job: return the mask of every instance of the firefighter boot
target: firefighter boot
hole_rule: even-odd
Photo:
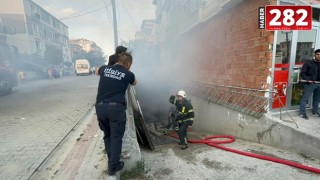
[[[177,134],[178,136],[179,134],[179,127],[175,127],[175,131]]]
[[[181,150],[184,150],[188,148],[188,145],[186,144],[182,145],[181,146]]]
[[[168,135],[168,130],[166,128],[163,132],[164,135]]]

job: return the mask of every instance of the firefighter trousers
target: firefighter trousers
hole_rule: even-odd
[[[187,130],[189,122],[190,121],[187,121],[179,123],[179,129],[178,133],[180,141],[180,145],[187,145]]]

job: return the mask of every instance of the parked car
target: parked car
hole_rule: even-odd
[[[16,72],[12,62],[9,60],[12,60],[11,57],[9,49],[6,45],[0,43],[0,96],[6,95],[10,93],[11,92],[13,87],[18,85],[18,81]]]

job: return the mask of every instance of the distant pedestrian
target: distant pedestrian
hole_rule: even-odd
[[[306,105],[311,95],[313,94],[312,107],[312,115],[320,117],[320,113],[318,112],[320,99],[320,49],[316,49],[314,53],[315,57],[314,59],[310,60],[307,61],[303,64],[301,72],[301,77],[305,83],[303,95],[300,104],[300,116],[305,119],[306,119],[307,121],[308,117],[306,113]]]
[[[52,68],[48,68],[48,77],[51,81],[54,77],[53,76],[53,73]]]
[[[90,69],[91,73],[91,75],[94,75],[96,72],[96,68],[95,67],[91,67]]]
[[[127,53],[122,53],[119,57],[118,62],[114,66],[105,65],[101,67],[97,70],[97,73],[100,77],[97,94],[95,107],[100,129],[104,132],[104,143],[108,158],[108,175],[114,175],[124,167],[124,162],[120,160],[120,156],[122,148],[122,139],[124,135],[125,128],[126,122],[126,104],[125,93],[127,89],[129,84],[135,85],[136,83],[135,75],[129,71],[132,63],[132,58],[131,54]]]
[[[60,78],[64,77],[63,76],[63,73],[64,69],[65,68],[61,67],[60,72]]]
[[[19,74],[19,79],[22,84],[25,80],[25,73],[22,71],[20,71]]]
[[[119,55],[124,52],[126,52],[127,48],[123,46],[118,46],[116,49],[116,50],[115,54],[114,54],[110,56],[109,57],[108,65],[112,65],[116,64],[119,58]]]

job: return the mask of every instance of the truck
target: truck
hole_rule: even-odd
[[[86,59],[77,59],[75,62],[75,72],[78,76],[81,75],[90,75],[91,73],[90,68],[90,64],[88,60]]]
[[[9,47],[5,44],[0,42],[0,96],[2,96],[7,95],[11,93],[13,88],[14,87],[18,85],[18,81],[16,72],[14,67],[12,54],[10,51]]]

